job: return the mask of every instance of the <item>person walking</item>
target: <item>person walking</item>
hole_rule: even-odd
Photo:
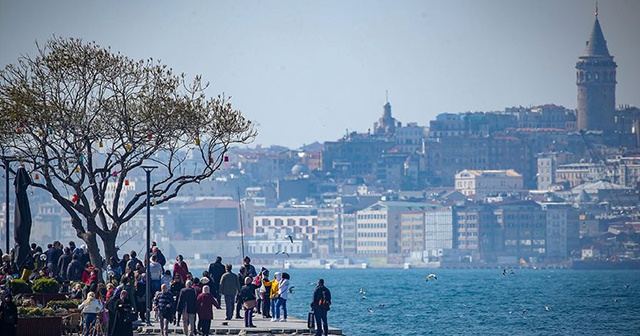
[[[103,310],[103,305],[101,301],[96,298],[93,291],[88,292],[87,297],[78,307],[82,311],[84,319],[85,332],[85,336],[89,335],[93,323],[96,319],[97,315]]]
[[[278,300],[276,304],[275,311],[275,317],[277,321],[283,322],[287,322],[287,307],[286,305],[289,293],[290,283],[289,281],[290,277],[289,273],[283,272],[282,275],[282,279],[279,284],[278,293]],[[280,307],[282,307],[283,314],[283,318],[280,320]]]
[[[129,293],[125,290],[120,290],[119,296],[116,300],[115,305],[115,309],[114,320],[112,324],[110,324],[110,335],[115,336],[133,336],[133,330],[132,323],[135,317],[135,313],[128,297]]]
[[[220,294],[224,295],[225,304],[226,316],[225,320],[231,320],[233,316],[234,305],[234,301],[240,289],[238,281],[238,276],[232,272],[232,264],[225,264],[225,272],[222,276],[220,280],[220,287],[219,285]]]
[[[238,294],[235,301],[236,302],[235,309],[235,317],[236,319],[240,319],[244,318],[240,315],[240,311],[242,308],[242,304],[239,296],[240,294],[240,289],[244,286],[245,282],[246,274],[246,270],[244,265],[242,265],[239,270],[237,278],[238,278]]]
[[[216,298],[210,292],[210,288],[207,284],[203,286],[203,291],[197,298],[197,312],[200,325],[200,331],[204,336],[208,336],[210,332],[211,321],[213,318],[213,306],[220,310],[221,308]]]
[[[327,313],[330,309],[331,301],[331,293],[329,289],[324,286],[324,279],[318,279],[318,283],[313,295],[313,299],[311,303],[311,308],[314,314],[316,325],[316,331],[315,336],[327,336],[329,332],[328,327],[327,317]]]
[[[149,267],[151,286],[151,292],[153,296],[159,289],[160,291],[161,280],[163,273],[163,269],[161,264],[157,260],[157,256],[153,254],[147,262],[149,262]]]
[[[184,335],[188,335],[192,336],[196,334],[195,323],[195,315],[197,311],[197,298],[196,291],[192,288],[192,284],[193,284],[191,280],[187,280],[184,287],[180,292],[178,300],[178,312],[182,315],[183,323],[183,327]]]
[[[162,336],[167,336],[169,332],[168,331],[168,325],[173,319],[175,315],[174,311],[175,309],[175,303],[173,295],[168,289],[169,288],[166,284],[162,284],[160,294],[155,298],[154,302],[154,306],[158,310],[159,314],[159,318],[161,333]]]
[[[208,270],[208,275],[212,281],[211,288],[212,293],[217,299],[220,303],[221,295],[219,287],[221,278],[226,271],[225,267],[222,263],[222,258],[219,256],[217,256],[215,262],[210,264]]]
[[[242,305],[245,310],[244,315],[244,321],[245,327],[256,327],[253,323],[252,316],[253,318],[253,310],[256,306],[256,297],[255,292],[258,287],[252,281],[252,277],[245,277],[245,284],[240,290],[239,296],[239,301]]]

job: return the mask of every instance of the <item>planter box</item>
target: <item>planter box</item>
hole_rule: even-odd
[[[67,300],[66,295],[63,293],[34,293],[30,295],[37,300],[35,301],[45,306],[50,301]]]
[[[62,335],[62,317],[56,316],[51,317],[21,317],[18,319],[17,336],[31,336],[35,335],[44,336],[58,336]]]

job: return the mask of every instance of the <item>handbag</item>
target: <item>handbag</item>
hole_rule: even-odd
[[[253,309],[256,305],[256,300],[254,299],[250,300],[248,300],[243,302],[243,307],[246,309]]]
[[[315,329],[315,317],[314,312],[309,312],[308,315],[307,323],[307,327],[311,330]]]

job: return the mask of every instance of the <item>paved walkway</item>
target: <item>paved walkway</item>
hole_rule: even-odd
[[[210,335],[219,334],[235,335],[242,334],[298,334],[309,333],[313,334],[316,330],[310,330],[307,326],[307,321],[290,316],[288,316],[287,322],[272,322],[271,319],[264,318],[259,314],[254,314],[253,323],[257,328],[244,328],[244,319],[233,319],[229,321],[224,320],[225,316],[224,305],[222,310],[214,309],[214,320],[211,321]],[[160,335],[160,325],[153,317],[152,311],[152,322],[150,326],[140,324],[136,333],[143,335]],[[180,321],[180,326],[176,326],[172,324],[168,325],[170,334],[183,334],[182,321]],[[342,335],[342,330],[329,326],[330,335]],[[241,311],[241,315],[245,312]]]

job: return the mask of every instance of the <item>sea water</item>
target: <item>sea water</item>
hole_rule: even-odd
[[[325,285],[332,291],[332,306],[328,315],[329,325],[341,329],[346,336],[379,335],[596,335],[640,335],[640,270],[598,271],[579,270],[523,269],[506,270],[505,276],[502,269],[288,269],[294,289],[287,302],[289,315],[305,319],[309,311],[313,291],[319,278],[325,278]],[[434,273],[438,278],[424,281],[429,273]],[[272,274],[283,269],[270,269]]]

